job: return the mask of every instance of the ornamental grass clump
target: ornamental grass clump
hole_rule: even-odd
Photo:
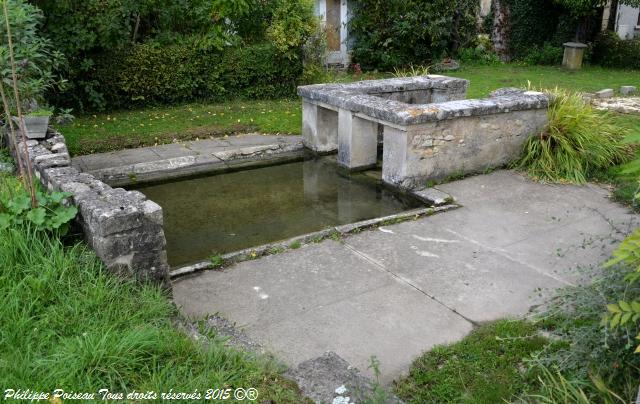
[[[549,95],[550,101],[548,112],[549,122],[542,132],[530,137],[525,143],[522,156],[515,166],[526,170],[531,176],[540,181],[584,183],[596,172],[627,161],[632,157],[633,150],[630,145],[622,143],[628,131],[614,123],[610,114],[594,109],[584,101],[581,95],[556,88],[550,91],[544,91]]]

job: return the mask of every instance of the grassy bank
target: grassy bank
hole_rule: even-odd
[[[524,361],[543,348],[549,342],[540,335],[536,326],[524,321],[503,320],[479,328],[461,341],[451,345],[439,346],[424,354],[414,362],[408,376],[398,381],[396,385],[396,394],[408,403],[436,403],[451,402],[474,403],[498,403],[510,399],[528,389],[535,380],[535,374],[527,372],[527,367]]]
[[[196,104],[156,107],[139,110],[113,112],[80,116],[71,124],[63,125],[59,128],[66,136],[71,153],[75,155],[109,151],[171,142],[175,139],[186,140],[244,132],[259,131],[265,133],[277,133],[299,135],[301,131],[301,104],[298,99],[286,100],[256,101],[231,101],[220,104]],[[572,72],[555,67],[504,65],[492,66],[466,66],[459,71],[446,74],[471,80],[468,98],[484,97],[497,88],[526,86],[528,82],[537,87],[559,87],[577,91],[594,91],[607,87],[618,89],[620,85],[635,85],[640,87],[640,76],[637,71],[624,71],[590,67]],[[365,77],[341,74],[332,79],[342,82],[389,76],[382,74],[371,74]],[[625,118],[639,126],[640,118]]]
[[[22,225],[16,225],[0,231],[0,294],[3,298],[0,315],[0,389],[28,389],[47,392],[59,388],[66,391],[91,392],[104,388],[113,392],[156,391],[202,392],[212,388],[257,388],[261,400],[297,403],[302,401],[295,385],[280,376],[280,368],[270,360],[231,349],[215,338],[205,344],[195,342],[174,326],[179,314],[171,300],[158,288],[120,279],[105,271],[98,259],[82,243],[67,246],[56,236]],[[20,188],[14,177],[0,174],[0,196],[4,202]]]

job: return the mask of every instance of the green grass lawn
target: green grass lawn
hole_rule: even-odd
[[[106,271],[94,254],[82,242],[66,246],[59,237],[41,231],[37,232],[27,225],[13,225],[7,229],[0,229],[0,325],[0,385],[1,389],[16,389],[50,392],[57,388],[72,392],[96,392],[102,388],[115,392],[149,391],[204,392],[208,389],[248,387],[258,388],[259,402],[296,403],[305,402],[296,385],[280,376],[281,368],[270,359],[232,349],[225,345],[223,340],[212,335],[208,342],[196,342],[175,326],[180,314],[165,292],[154,286],[143,286],[130,280],[123,280]],[[21,188],[15,177],[0,173],[0,213],[5,202]]]
[[[152,107],[140,110],[122,111],[79,116],[74,122],[58,127],[65,134],[71,154],[78,155],[173,142],[174,139],[185,140],[200,139],[231,134],[258,131],[264,133],[275,133],[299,135],[301,131],[301,104],[298,99],[251,101],[231,101],[219,104],[192,104],[173,106]],[[503,87],[524,87],[529,82],[536,87],[560,87],[578,91],[594,91],[608,87],[616,89],[623,85],[634,85],[640,87],[640,74],[636,71],[625,71],[591,67],[572,72],[556,67],[534,66],[501,65],[497,66],[467,66],[459,71],[446,74],[471,80],[468,97],[477,98],[486,96],[495,89]],[[372,73],[362,78],[340,73],[333,80],[341,82],[390,76],[388,74]],[[626,118],[632,122],[635,118]],[[635,120],[637,129],[639,120]]]
[[[548,343],[546,339],[539,335],[537,326],[523,321],[502,320],[482,327],[475,330],[468,336],[455,344],[438,346],[415,360],[408,375],[396,382],[395,393],[407,403],[442,403],[446,402],[467,403],[500,403],[526,391],[536,379],[535,375],[527,373],[527,366],[524,361]]]
[[[612,88],[617,91],[621,85],[633,85],[640,88],[640,71],[607,69],[593,66],[586,66],[582,69],[577,71],[569,71],[560,67],[544,66],[522,66],[506,64],[494,66],[465,66],[459,71],[445,73],[451,76],[464,78],[471,81],[468,93],[468,98],[476,98],[486,96],[495,89],[503,87],[526,87],[529,81],[532,86],[539,88],[549,88],[558,87],[570,90],[584,92],[594,92],[606,88]]]
[[[238,133],[258,131],[265,133],[299,134],[301,123],[301,108],[299,100],[284,100],[264,101],[233,101],[217,104],[190,104],[175,106],[159,106],[140,110],[122,111],[80,116],[72,123],[60,126],[59,130],[65,135],[70,152],[74,155],[86,154],[167,143],[171,143],[174,139],[183,140],[193,140]]]

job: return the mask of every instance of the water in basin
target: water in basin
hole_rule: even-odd
[[[334,158],[326,157],[310,160],[147,186],[135,187],[150,199],[162,206],[169,264],[174,267],[205,260],[214,255],[240,250],[320,230],[329,227],[389,215],[422,206],[417,200],[392,192],[366,174],[345,176],[338,173]]]

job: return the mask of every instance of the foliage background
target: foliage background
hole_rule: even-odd
[[[45,14],[42,31],[66,57],[65,67],[59,70],[72,83],[66,91],[52,91],[47,95],[57,105],[93,110],[126,107],[144,102],[168,103],[181,100],[218,99],[222,96],[241,95],[262,98],[294,94],[291,75],[302,73],[301,49],[307,39],[317,31],[317,20],[313,13],[313,0],[118,0],[106,2],[102,0],[68,0],[62,1],[32,0]],[[242,88],[243,83],[256,83],[253,90]]]
[[[350,31],[354,42],[353,55],[354,61],[361,64],[363,69],[374,69],[393,70],[393,67],[428,64],[447,56],[453,56],[458,48],[473,46],[477,34],[476,19],[479,2],[474,0],[363,0],[353,3],[353,16],[350,22]]]

